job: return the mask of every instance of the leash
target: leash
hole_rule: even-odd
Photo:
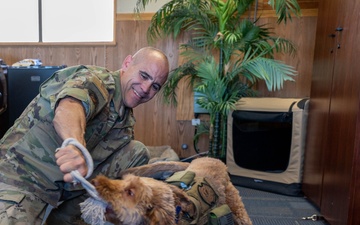
[[[102,200],[95,188],[91,183],[86,180],[88,178],[92,175],[94,168],[94,164],[91,156],[88,150],[80,143],[76,139],[72,138],[68,138],[63,141],[61,148],[63,148],[70,144],[75,146],[81,151],[84,156],[86,163],[87,163],[88,171],[85,177],[82,176],[78,170],[71,171],[70,174],[72,175],[74,184],[81,183],[81,184],[91,197],[87,199],[82,203],[80,203],[81,213],[82,211],[82,216],[81,216],[84,220],[86,222],[93,225],[101,225],[105,224],[105,216],[104,216],[107,204]],[[58,148],[56,151],[60,150]]]

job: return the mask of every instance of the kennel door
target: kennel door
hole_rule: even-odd
[[[238,111],[240,110],[232,112],[233,122],[233,140],[238,140],[233,142],[233,151],[235,163],[246,169],[267,172],[279,173],[285,171],[288,166],[291,146],[292,124],[292,112],[267,112],[245,111]]]

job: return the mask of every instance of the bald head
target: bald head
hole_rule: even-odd
[[[138,63],[143,62],[150,59],[151,58],[158,59],[160,63],[161,61],[166,69],[169,70],[169,64],[167,56],[160,50],[156,48],[152,47],[144,47],[139,50],[132,56],[134,65]]]
[[[128,107],[132,108],[140,104],[148,101],[154,97],[154,96],[160,89],[167,79],[169,72],[169,64],[167,56],[160,50],[152,47],[144,47],[139,50],[132,56],[127,56],[122,65],[121,74],[121,83],[123,95],[124,103]]]

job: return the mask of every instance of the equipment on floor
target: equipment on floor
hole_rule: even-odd
[[[237,104],[236,110],[232,111],[228,117],[228,134],[226,163],[232,180],[234,184],[241,186],[283,194],[296,196],[301,195],[301,187],[305,144],[308,107],[309,100],[305,98],[242,98]]]
[[[21,114],[26,107],[39,93],[39,86],[55,72],[60,69],[67,67],[65,66],[37,66],[21,67],[17,67],[9,66],[8,69],[7,80],[8,102],[9,126],[12,126],[14,122]]]

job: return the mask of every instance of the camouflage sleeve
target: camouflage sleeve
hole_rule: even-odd
[[[109,79],[108,71],[102,68],[96,68],[94,67],[90,68],[83,66],[78,66],[74,67],[70,67],[56,72],[46,81],[40,86],[40,95],[49,101],[52,108],[54,111],[60,99],[67,97],[72,97],[81,101],[84,106],[86,113],[86,119],[88,120],[95,116],[107,103],[109,96],[109,92],[105,84],[102,79]]]

